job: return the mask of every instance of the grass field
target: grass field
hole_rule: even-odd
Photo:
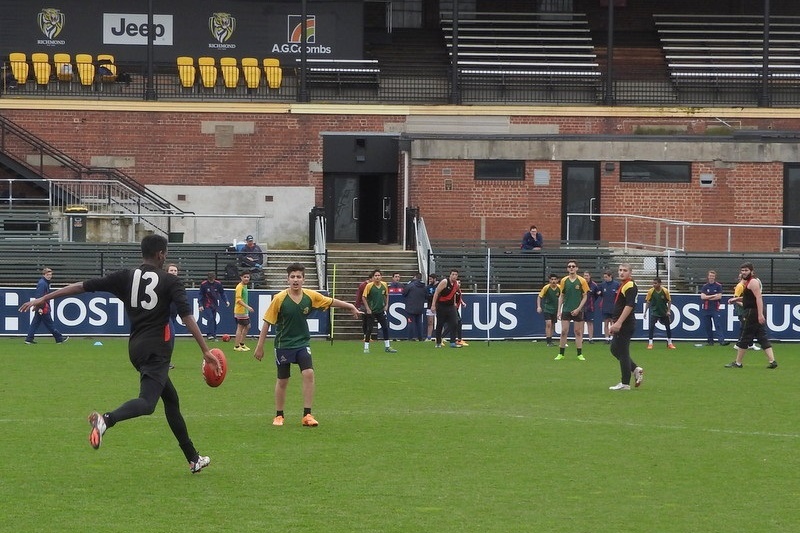
[[[633,356],[646,371],[641,389],[614,393],[607,388],[619,381],[618,366],[605,344],[586,345],[587,362],[577,362],[572,342],[565,360],[553,362],[554,349],[532,342],[472,342],[468,348],[435,350],[430,343],[396,343],[399,354],[364,353],[356,341],[313,342],[318,391],[314,408],[320,427],[301,428],[300,382],[296,371],[290,386],[284,428],[272,427],[274,366],[221,344],[229,358],[229,374],[220,389],[209,389],[201,379],[199,351],[191,340],[179,339],[172,372],[194,443],[213,463],[200,474],[191,475],[158,407],[155,415],[127,421],[109,430],[97,452],[88,446],[86,415],[93,410],[111,410],[137,393],[137,375],[129,364],[124,339],[73,339],[62,347],[43,335],[36,346],[25,346],[20,339],[0,339],[4,365],[0,410],[3,458],[0,462],[0,531],[81,532],[85,531],[300,532],[793,532],[800,531],[800,467],[798,413],[800,374],[795,345],[777,344],[778,370],[767,370],[762,352],[748,352],[743,370],[722,368],[735,354],[730,347],[696,347],[687,341],[668,353],[662,340],[652,352],[635,342]]]

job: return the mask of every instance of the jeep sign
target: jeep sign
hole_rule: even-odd
[[[103,13],[103,44],[134,45],[147,45],[148,33],[147,14],[135,14]],[[154,45],[171,46],[173,42],[173,15],[153,15],[154,31]]]

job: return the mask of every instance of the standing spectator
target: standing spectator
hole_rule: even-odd
[[[630,390],[630,382],[632,373],[635,381],[635,387],[639,387],[643,381],[644,370],[633,361],[630,356],[630,343],[635,330],[635,317],[634,310],[638,292],[638,288],[632,278],[632,270],[629,264],[623,262],[618,269],[620,286],[616,297],[612,314],[613,322],[609,329],[613,336],[610,347],[611,354],[619,361],[621,373],[621,381],[608,389],[617,391]]]
[[[250,348],[245,345],[245,340],[250,327],[250,318],[249,314],[255,310],[249,305],[248,286],[250,279],[250,272],[242,272],[240,275],[240,282],[235,288],[234,311],[234,317],[237,325],[236,328],[234,351],[250,351]]]
[[[447,325],[450,336],[450,348],[460,348],[456,341],[456,337],[458,330],[458,316],[455,304],[456,293],[460,290],[460,285],[458,279],[459,272],[455,269],[450,271],[449,277],[441,280],[436,287],[432,300],[432,310],[436,316],[436,330],[435,328],[436,341],[435,348],[442,348],[442,337],[444,326]]]
[[[226,297],[222,283],[216,279],[215,272],[209,270],[206,280],[203,280],[200,285],[200,304],[202,308],[203,315],[206,321],[208,340],[216,340],[216,336],[217,316],[219,307],[223,301],[227,308],[230,304]]]
[[[408,339],[423,341],[425,338],[424,322],[426,298],[426,288],[421,279],[422,274],[417,272],[414,277],[404,288],[402,293],[405,301],[405,312],[408,319]]]
[[[732,305],[741,302],[743,307],[742,326],[739,339],[737,343],[737,355],[736,360],[724,366],[731,368],[742,368],[743,355],[755,338],[757,339],[769,362],[767,368],[772,369],[777,368],[778,364],[774,357],[772,346],[767,336],[765,315],[762,291],[762,285],[759,278],[755,277],[753,263],[747,262],[741,265],[740,272],[742,278],[743,292],[741,297],[733,297],[727,302]]]
[[[460,287],[460,281],[455,296],[454,304],[456,311],[457,321],[456,344],[460,347],[465,347],[470,345],[463,340],[463,331],[462,308],[467,306],[463,299],[463,294]]]
[[[723,325],[720,309],[720,305],[723,294],[723,287],[720,283],[716,281],[716,272],[710,269],[707,274],[707,283],[702,286],[700,290],[702,319],[706,331],[707,339],[707,345],[713,346],[714,342],[714,334],[715,330],[720,345],[727,345],[730,343],[725,340],[725,329]]]
[[[734,296],[736,312],[737,317],[740,323],[740,328],[744,326],[743,322],[744,310],[741,299],[744,292],[744,286],[740,275],[734,290]],[[751,342],[748,349],[759,351],[761,348],[753,342]],[[738,349],[735,343],[733,348]]]
[[[61,334],[55,326],[51,314],[51,308],[49,304],[45,303],[37,308],[32,318],[25,340],[25,344],[30,345],[36,344],[34,337],[41,323],[52,334],[57,344],[65,343],[70,337]],[[46,267],[42,271],[42,276],[38,282],[34,294],[34,298],[38,299],[42,298],[51,292],[50,284],[53,274],[53,269]]]
[[[584,271],[583,276],[587,283],[589,290],[586,303],[584,309],[584,319],[589,337],[589,343],[594,344],[594,327],[596,303],[601,294],[598,284],[591,280],[591,275],[589,271]]]
[[[401,281],[401,273],[395,272],[392,276],[392,281],[388,285],[389,294],[402,294],[405,287]]]
[[[277,381],[275,387],[275,397],[276,415],[273,420],[274,426],[283,426],[286,394],[291,373],[291,364],[297,364],[302,375],[303,407],[302,427],[318,427],[318,422],[312,414],[312,410],[315,387],[315,379],[310,346],[310,336],[307,319],[310,309],[325,309],[336,307],[350,310],[354,317],[358,317],[359,312],[354,305],[325,296],[316,291],[303,288],[305,269],[300,263],[292,263],[287,268],[289,288],[275,295],[263,318],[265,323],[262,329],[253,355],[260,362],[264,355],[264,345],[270,324],[275,326],[274,352],[277,369]]]
[[[210,464],[210,457],[199,455],[189,436],[185,421],[181,412],[178,394],[168,374],[168,368],[174,345],[168,326],[170,305],[174,302],[184,323],[202,351],[205,363],[210,365],[219,376],[221,370],[217,358],[212,355],[194,319],[183,285],[178,278],[162,270],[167,253],[167,240],[161,235],[148,235],[141,240],[142,261],[141,267],[131,270],[121,270],[104,277],[71,284],[23,305],[21,311],[44,306],[49,299],[91,292],[108,292],[120,299],[132,324],[128,345],[129,359],[139,374],[139,396],[106,413],[92,412],[88,418],[91,429],[89,436],[90,445],[95,449],[100,448],[104,432],[123,421],[153,413],[159,400],[163,402],[166,419],[189,465],[190,472],[195,474]],[[95,368],[94,374],[102,377],[102,372]]]
[[[648,345],[647,349],[653,349],[654,332],[656,323],[660,323],[665,327],[668,346],[668,349],[676,349],[671,339],[671,328],[670,324],[671,304],[671,297],[667,288],[661,287],[661,278],[655,278],[652,284],[652,288],[648,290],[645,300],[645,313],[649,310],[649,330]]]
[[[555,360],[563,360],[567,341],[570,322],[574,322],[574,331],[578,360],[585,362],[585,358],[582,354],[583,334],[583,324],[584,320],[583,313],[584,307],[588,298],[589,288],[585,279],[577,274],[578,265],[576,261],[572,260],[567,263],[568,275],[562,278],[559,284],[560,293],[559,304],[561,325],[560,348]]]
[[[372,331],[375,321],[381,326],[385,346],[384,351],[388,353],[397,353],[397,350],[391,348],[389,337],[389,328],[386,313],[388,310],[388,285],[382,281],[382,276],[381,271],[376,269],[372,273],[371,279],[366,285],[363,292],[363,301],[365,309],[365,313],[370,317],[364,339],[364,353],[370,353],[369,343],[371,338]]]
[[[548,283],[539,292],[537,303],[537,313],[542,314],[545,322],[545,335],[548,348],[554,346],[552,335],[554,326],[557,320],[558,302],[560,294],[559,279],[556,274],[550,274]]]
[[[245,244],[239,253],[239,265],[250,271],[255,270],[259,270],[262,268],[264,260],[264,255],[262,249],[256,244],[252,235],[247,235],[245,239]]]
[[[534,225],[532,225],[529,230],[523,236],[520,248],[524,250],[541,250],[543,246],[543,237],[541,233],[539,233],[537,227]]]
[[[613,322],[614,303],[619,286],[619,282],[613,278],[612,272],[609,269],[603,272],[603,280],[600,285],[601,297],[600,305],[603,317],[603,326],[607,344],[610,344],[611,340],[610,326]]]
[[[426,340],[430,341],[432,340],[436,321],[435,313],[432,307],[433,297],[435,293],[438,283],[437,277],[435,273],[428,274],[428,282],[426,286],[426,309],[427,333]]]

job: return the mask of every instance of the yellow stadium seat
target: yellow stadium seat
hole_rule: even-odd
[[[274,58],[265,58],[263,61],[263,66],[265,75],[269,88],[274,89],[280,88],[282,83],[282,70],[278,59]]]
[[[220,67],[222,72],[224,83],[227,88],[236,88],[240,77],[236,58],[228,57],[222,57],[220,60]]]
[[[59,81],[72,82],[74,73],[70,54],[64,53],[54,53],[53,58],[56,75]]]
[[[217,77],[217,68],[213,57],[198,57],[198,65],[203,86],[207,88],[212,88],[216,85]]]
[[[98,72],[101,81],[106,82],[112,82],[116,81],[118,73],[117,67],[114,62],[114,56],[109,54],[99,54],[97,57]]]
[[[31,61],[33,66],[33,70],[37,84],[47,86],[49,82],[52,69],[49,60],[49,55],[46,53],[33,53],[31,56]]]
[[[194,85],[196,77],[196,69],[194,65],[194,61],[192,57],[185,56],[177,57],[177,68],[178,68],[181,85],[186,88],[192,88]]]
[[[27,81],[29,70],[29,66],[27,62],[27,58],[25,53],[10,53],[9,58],[13,75],[16,79],[18,84],[24,85]]]
[[[95,67],[92,56],[89,54],[76,54],[75,59],[80,83],[84,86],[92,86],[94,81],[95,73]]]
[[[241,60],[242,69],[248,89],[256,89],[260,86],[261,70],[259,66],[257,58],[247,57]]]

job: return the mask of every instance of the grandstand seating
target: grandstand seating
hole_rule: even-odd
[[[235,89],[238,85],[240,74],[237,59],[232,57],[222,57],[219,61],[225,87],[229,89]]]
[[[186,56],[177,57],[177,66],[181,85],[185,88],[193,88],[196,78],[196,68],[194,65],[194,58]]]
[[[281,67],[278,59],[274,58],[265,58],[263,61],[263,68],[268,87],[271,89],[279,89],[282,84],[282,80],[283,76]]]
[[[493,84],[508,87],[538,85],[552,86],[557,85],[599,87],[601,75],[585,14],[567,13],[470,13],[460,13],[458,24],[458,48],[457,61],[462,84],[466,87]],[[451,57],[453,56],[453,19],[442,18],[441,25]]]
[[[106,71],[101,72],[99,77],[101,82],[112,82],[116,81],[118,74],[117,67],[115,63],[114,56],[109,54],[99,54],[97,57],[97,61],[98,69],[104,68]]]
[[[198,66],[203,86],[209,89],[213,89],[217,83],[218,71],[213,57],[200,57],[198,60]]]
[[[55,53],[53,56],[53,60],[57,79],[62,82],[69,82],[73,81],[74,75],[74,71],[70,54],[66,53]]]
[[[259,89],[261,78],[261,69],[256,58],[246,57],[241,59],[241,66],[247,88],[251,90]]]
[[[26,82],[27,82],[29,70],[29,66],[27,62],[27,57],[25,53],[17,52],[13,52],[9,54],[9,60],[11,65],[12,73],[18,84],[25,86]]]
[[[700,15],[654,14],[655,25],[664,51],[671,79],[678,88],[696,86],[720,88],[732,84],[758,86],[762,81],[764,32],[763,17],[758,15]],[[800,17],[776,16],[770,18],[769,49],[769,83],[783,83],[800,84]]]
[[[80,84],[86,87],[90,87],[93,85],[96,71],[92,56],[89,54],[76,54],[75,58]]]
[[[725,286],[732,288],[733,283],[738,279],[741,263],[746,262],[753,263],[756,275],[762,282],[764,292],[771,293],[797,293],[800,289],[800,255],[792,254],[773,254],[769,255],[748,253],[739,254],[724,253],[713,254],[707,253],[681,253],[674,256],[675,269],[679,278],[676,282],[681,291],[696,292],[706,283],[708,270],[715,270],[717,274],[717,280]]]
[[[309,85],[332,86],[339,92],[346,86],[368,86],[378,88],[380,81],[380,68],[377,60],[371,59],[306,59],[306,80]],[[298,69],[300,64],[300,59],[297,59]]]
[[[33,70],[37,85],[46,87],[49,84],[52,67],[49,61],[49,55],[46,53],[39,53],[41,52],[31,54],[31,61],[33,68]]]

